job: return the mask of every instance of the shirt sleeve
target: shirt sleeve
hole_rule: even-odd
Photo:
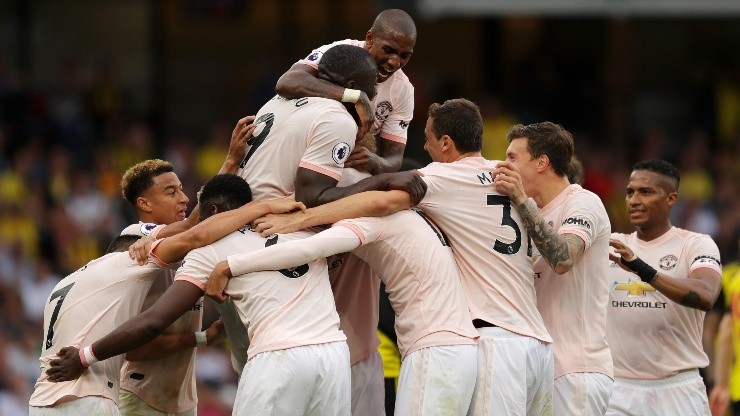
[[[187,281],[197,286],[202,290],[205,290],[205,286],[210,273],[218,262],[218,257],[212,247],[207,246],[190,251],[182,262],[180,268],[176,271],[175,280],[182,280]]]
[[[336,222],[333,227],[343,227],[352,231],[359,238],[361,245],[364,245],[378,240],[382,231],[384,222],[378,218],[364,217],[362,218],[347,219]]]
[[[305,239],[282,242],[250,253],[226,256],[232,275],[236,276],[258,271],[287,269],[336,254],[350,251],[361,244],[360,239],[352,230],[344,227],[333,227]]]
[[[589,248],[598,235],[598,232],[603,228],[601,223],[603,216],[599,214],[604,210],[603,206],[600,201],[593,195],[580,193],[570,200],[563,211],[563,219],[558,229],[558,234],[574,234],[581,238],[585,244],[585,249]]]
[[[389,116],[383,123],[380,129],[379,135],[381,138],[405,144],[407,142],[408,128],[413,117],[414,103],[414,88],[407,80],[398,95],[393,101],[393,109]]]
[[[339,41],[324,45],[312,50],[306,57],[296,62],[310,66],[315,69],[318,69],[318,65],[325,52],[332,47],[336,45],[341,44],[348,43],[345,39],[344,41]]]
[[[333,107],[330,111],[323,112],[314,123],[308,136],[308,145],[301,159],[299,166],[331,177],[338,181],[341,177],[344,164],[348,158],[354,146],[357,127],[354,121],[344,109],[339,107]]]
[[[699,235],[697,238],[693,239],[688,248],[689,272],[693,271],[700,268],[709,268],[721,275],[722,271],[719,250],[715,242],[709,237],[705,235]]]
[[[424,209],[431,209],[435,208],[440,204],[439,200],[439,196],[443,194],[443,185],[444,185],[440,179],[440,175],[436,175],[436,167],[438,163],[434,162],[425,167],[417,170],[423,175],[422,178],[427,185],[427,190],[423,199],[418,205],[419,208]]]

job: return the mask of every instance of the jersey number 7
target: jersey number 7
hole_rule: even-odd
[[[50,302],[57,298],[59,298],[57,303],[51,316],[45,344],[46,350],[52,346],[52,341],[54,333],[53,328],[55,323],[58,318],[58,315],[62,305],[68,293],[74,284],[72,283],[58,290],[51,294],[49,301]]]

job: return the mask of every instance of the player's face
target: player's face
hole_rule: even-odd
[[[677,194],[666,190],[666,178],[658,173],[646,170],[636,170],[631,173],[626,190],[626,202],[630,223],[637,228],[645,229],[657,225],[663,225],[668,219],[670,209],[675,202]]]
[[[154,183],[143,196],[148,200],[153,218],[151,222],[162,224],[170,224],[185,219],[185,214],[189,200],[182,189],[182,185],[177,175],[173,172],[167,172],[154,177]]]
[[[394,73],[405,66],[411,58],[415,44],[415,38],[399,32],[380,33],[374,33],[369,31],[366,36],[366,48],[377,64],[378,68],[378,83],[384,82],[387,79]]]
[[[533,159],[528,149],[528,138],[518,138],[512,140],[507,150],[507,160],[516,166],[522,179],[525,193],[529,195],[533,194],[532,189],[537,182],[537,159]]]
[[[433,118],[429,117],[427,120],[424,132],[425,138],[424,150],[430,155],[431,159],[435,162],[444,162],[442,149],[443,141],[434,134],[433,127]]]

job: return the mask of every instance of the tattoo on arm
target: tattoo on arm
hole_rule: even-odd
[[[686,294],[682,297],[679,303],[684,306],[694,308],[698,308],[702,306],[702,301],[699,295],[695,291],[691,290]]]
[[[569,234],[564,236],[557,233],[553,226],[549,225],[540,214],[533,200],[529,199],[517,207],[531,238],[542,256],[552,268],[558,272],[564,272],[568,270],[573,266],[575,258],[584,250],[585,246],[584,242],[577,236]]]

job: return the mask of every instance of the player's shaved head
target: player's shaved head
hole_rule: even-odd
[[[656,159],[652,160],[648,160],[639,162],[632,166],[632,172],[643,170],[653,172],[659,174],[661,179],[658,184],[658,185],[668,193],[676,192],[680,183],[680,174],[677,168],[670,163],[663,160]]]
[[[207,218],[216,212],[223,212],[238,208],[252,201],[252,196],[251,189],[246,181],[242,178],[236,175],[230,174],[218,174],[211,178],[203,187],[199,194],[200,214],[201,219]]]
[[[368,51],[360,47],[345,44],[341,44],[330,48],[324,54],[318,65],[319,77],[342,87],[359,89],[365,92],[370,98],[374,97],[378,73],[377,65],[375,61]]]
[[[174,172],[173,165],[169,162],[158,159],[151,159],[139,163],[127,169],[122,178],[120,186],[121,186],[123,197],[130,202],[133,206],[137,206],[136,202],[137,198],[143,195],[154,183],[154,177],[167,172]]]
[[[400,33],[411,37],[416,38],[416,26],[413,20],[405,11],[398,9],[389,9],[381,12],[376,18],[370,30],[371,31],[376,34],[381,34]]]
[[[109,245],[107,249],[106,254],[116,252],[123,252],[128,251],[129,247],[135,242],[141,238],[139,235],[125,234],[116,237]]]

